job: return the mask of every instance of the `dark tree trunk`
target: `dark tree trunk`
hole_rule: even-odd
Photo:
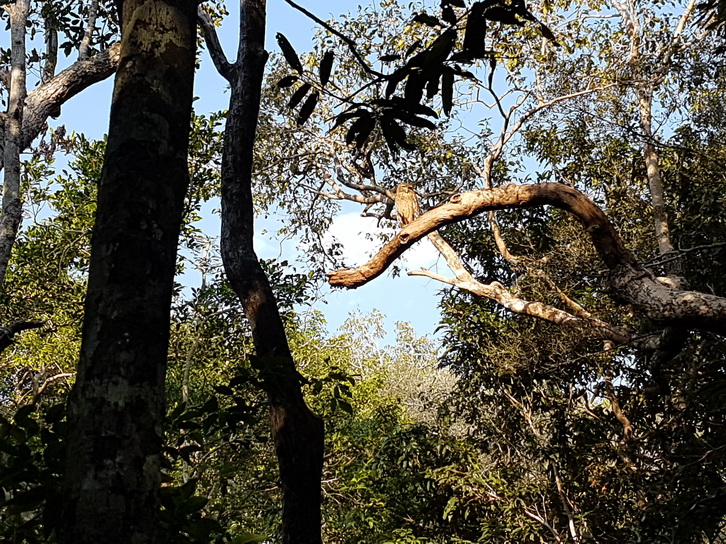
[[[264,67],[267,57],[264,47],[265,17],[265,0],[241,0],[240,40],[237,59],[232,65],[222,56],[210,25],[206,25],[205,31],[216,66],[232,85],[229,112],[226,126],[222,164],[222,258],[229,281],[242,302],[251,326],[259,364],[271,406],[271,426],[279,464],[283,495],[283,516],[282,543],[287,544],[321,544],[321,484],[324,432],[322,420],[310,411],[303,398],[300,381],[288,344],[276,301],[265,273],[253,248],[254,220],[252,193],[252,175],[253,149],[257,124]]]
[[[67,544],[155,543],[159,507],[161,430],[164,413],[164,386],[169,328],[169,314],[183,202],[188,183],[187,159],[196,43],[196,2],[189,0],[125,0],[121,56],[115,83],[107,148],[99,193],[86,302],[81,353],[76,383],[69,404],[69,432],[60,540]]]

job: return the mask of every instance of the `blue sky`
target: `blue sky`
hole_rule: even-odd
[[[387,317],[387,329],[392,330],[395,321],[409,321],[420,335],[433,333],[439,318],[437,292],[443,287],[439,283],[423,277],[408,277],[404,275],[397,278],[383,276],[356,290],[326,292],[324,300],[315,306],[326,315],[330,332],[334,332],[352,311],[359,310],[365,313],[377,308]],[[114,81],[110,78],[87,90],[64,105],[62,115],[55,124],[64,124],[67,128],[94,138],[101,138],[108,128],[108,114]],[[282,31],[300,54],[312,49],[314,23],[281,0],[269,0],[268,5],[268,18],[266,46],[269,51],[278,51],[274,35]],[[377,248],[364,240],[361,232],[373,228],[373,222],[359,217],[360,208],[349,207],[334,224],[334,233],[344,243],[346,259],[350,264],[361,264]],[[196,78],[195,95],[199,98],[194,105],[198,113],[206,113],[227,108],[229,96],[224,79],[219,76],[205,52],[202,57],[202,64]],[[257,253],[263,258],[280,258],[294,261],[297,249],[294,241],[281,243],[270,234],[256,238]],[[333,2],[322,0],[299,0],[300,4],[325,20],[343,13],[356,11],[360,3],[347,0]],[[238,11],[237,2],[228,2],[229,16],[220,30],[220,38],[227,55],[233,59],[236,52]],[[401,263],[403,270],[423,267],[436,268],[436,256],[428,241],[424,239],[408,258],[408,262]],[[203,227],[208,234],[217,237],[219,230],[218,221],[216,216],[206,219]],[[257,231],[273,233],[277,230],[273,220],[258,223]],[[440,266],[438,272],[446,274],[446,266]]]

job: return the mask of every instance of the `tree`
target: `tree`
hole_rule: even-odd
[[[715,393],[723,388],[722,350],[726,319],[720,269],[723,261],[722,230],[715,222],[709,186],[722,186],[723,169],[709,159],[722,155],[708,133],[723,125],[710,110],[710,122],[695,130],[689,125],[704,114],[705,94],[723,95],[714,43],[702,40],[700,27],[693,25],[691,4],[683,12],[658,6],[622,17],[641,26],[642,37],[610,23],[620,21],[617,7],[602,15],[583,5],[559,21],[550,4],[537,13],[507,3],[475,2],[469,10],[458,2],[445,2],[439,18],[419,11],[411,25],[394,26],[399,8],[392,2],[349,22],[343,46],[331,43],[342,34],[339,24],[324,22],[317,59],[305,58],[300,71],[285,53],[288,69],[274,74],[281,92],[271,98],[270,115],[292,106],[297,109],[296,147],[283,149],[274,163],[289,171],[284,189],[296,196],[288,202],[302,224],[306,207],[322,198],[356,202],[383,224],[392,218],[393,187],[403,182],[413,183],[430,210],[400,231],[382,235],[387,244],[364,267],[330,272],[331,284],[353,288],[375,278],[427,234],[447,260],[454,278],[424,270],[410,272],[439,280],[473,294],[453,293],[444,300],[449,362],[462,380],[459,404],[481,437],[480,451],[494,477],[507,476],[500,492],[484,496],[475,474],[461,482],[462,504],[478,502],[489,525],[500,503],[514,514],[500,530],[485,536],[515,539],[523,527],[537,538],[627,540],[646,533],[653,542],[675,533],[683,541],[714,537],[722,516],[723,418]],[[493,132],[474,130],[469,150],[455,134],[445,137],[446,119],[433,129],[429,119],[442,112],[454,116],[455,95],[447,71],[467,79],[458,65],[473,58],[486,61],[474,66],[473,97],[487,94],[500,121]],[[669,227],[682,241],[699,240],[694,246],[672,243],[688,256],[684,267],[692,292],[679,288],[679,266],[657,241]],[[616,497],[622,497],[621,509],[599,500],[582,475],[587,472]],[[329,89],[324,60],[334,50],[337,88]],[[339,134],[316,135],[317,124],[333,117]],[[636,64],[625,54],[635,38],[646,44]],[[543,163],[533,166],[504,151],[533,153]],[[652,118],[662,114],[661,122],[678,119],[658,136]],[[657,218],[659,232],[643,227],[643,213]],[[695,184],[684,159],[709,182]],[[312,113],[303,106],[315,93],[321,94]],[[497,75],[505,72],[509,88],[504,93]],[[371,26],[387,37],[373,40]],[[301,189],[309,192],[309,201],[300,202]],[[693,524],[680,524],[686,511]],[[537,184],[510,183],[533,178]]]
[[[0,286],[4,283],[6,270],[22,218],[21,169],[20,156],[45,129],[48,117],[59,117],[63,103],[91,85],[108,77],[115,71],[119,57],[119,45],[112,43],[117,25],[109,1],[93,0],[77,4],[20,0],[3,4],[11,31],[10,70],[5,72],[1,84],[7,95],[7,109],[0,121],[0,142],[3,151],[0,157],[0,169],[4,169],[2,212],[0,220]],[[77,51],[77,61],[56,75],[59,46],[67,56],[73,51]],[[45,51],[39,53],[35,48],[28,52],[26,44],[29,32],[34,36],[37,31],[45,36]],[[27,73],[36,70],[41,74],[38,87],[28,91]],[[59,34],[68,39],[59,45]],[[38,16],[30,18],[31,13]]]
[[[252,160],[264,67],[267,57],[264,47],[265,2],[243,1],[240,5],[240,37],[237,59],[234,64],[227,62],[208,18],[200,11],[207,44],[217,69],[230,83],[232,90],[226,127],[222,166],[222,259],[231,285],[240,298],[251,326],[258,364],[263,371],[263,385],[270,399],[272,433],[275,443],[283,489],[283,518],[282,543],[321,543],[320,492],[324,434],[322,421],[309,410],[302,395],[301,385],[275,299],[267,278],[254,251],[253,238]]]
[[[110,120],[109,135],[100,186],[92,246],[80,362],[69,408],[69,425],[61,536],[62,542],[155,542],[158,525],[160,480],[161,426],[164,415],[164,385],[169,327],[169,313],[182,208],[188,183],[187,156],[196,42],[196,1],[175,2],[126,0],[123,4],[123,37]]]

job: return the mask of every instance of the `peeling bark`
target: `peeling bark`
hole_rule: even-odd
[[[164,391],[169,329],[169,315],[183,202],[188,183],[187,157],[196,46],[196,3],[192,1],[128,0],[124,2],[124,31],[110,117],[109,136],[99,190],[77,379],[69,401],[67,454],[60,542],[66,544],[151,544],[157,542]]]
[[[330,285],[352,288],[365,284],[384,272],[386,268],[418,240],[445,225],[458,222],[487,211],[507,209],[526,208],[551,205],[569,212],[580,222],[588,233],[595,249],[610,271],[610,283],[617,294],[635,306],[648,317],[660,323],[679,325],[691,329],[700,329],[726,334],[726,299],[704,293],[674,289],[662,284],[625,248],[619,236],[605,214],[587,197],[573,188],[557,183],[544,183],[533,185],[509,185],[499,188],[478,190],[455,195],[449,202],[429,211],[405,227],[368,262],[359,268],[334,271],[328,274]]]

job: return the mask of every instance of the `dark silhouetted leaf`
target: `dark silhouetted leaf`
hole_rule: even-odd
[[[437,118],[439,117],[436,111],[429,107],[422,104],[412,103],[399,97],[392,97],[389,99],[376,99],[371,102],[372,105],[387,109],[407,111],[414,114],[431,116]]]
[[[297,126],[302,126],[308,119],[314,110],[318,102],[319,96],[318,92],[313,92],[307,99],[301,108],[298,114],[297,121]]]
[[[423,12],[418,14],[413,18],[413,22],[417,22],[431,27],[435,27],[442,26],[438,18],[428,14],[425,12]]]
[[[463,51],[469,58],[473,59],[484,58],[486,55],[485,43],[486,33],[486,20],[483,15],[485,8],[484,2],[475,2],[472,6],[470,13],[467,19],[463,43]]]
[[[467,7],[464,1],[465,0],[442,0],[442,5],[445,6],[453,6],[463,8]]]
[[[276,36],[277,41],[288,64],[299,73],[302,74],[303,70],[299,57],[285,36],[281,33],[277,33]]]
[[[433,75],[435,76],[430,77],[428,81],[426,86],[426,90],[427,98],[430,99],[434,97],[438,92],[439,88],[439,84],[440,74]]]
[[[407,79],[404,94],[406,100],[412,103],[420,103],[423,94],[423,90],[426,83],[426,79],[420,70],[415,70],[410,73]]]
[[[401,58],[401,54],[389,54],[379,57],[379,61],[386,62],[391,62],[397,60]]]
[[[393,72],[389,77],[388,84],[387,84],[385,93],[386,97],[390,97],[395,91],[399,83],[407,76],[411,69],[404,67]]]
[[[365,110],[357,110],[355,111],[351,111],[343,113],[338,115],[333,126],[330,130],[333,130],[340,126],[347,121],[353,118],[360,117],[369,113]]]
[[[288,107],[292,109],[296,107],[309,91],[312,85],[305,83],[298,89],[297,89],[290,99],[288,103]]]
[[[284,77],[277,82],[277,86],[281,88],[284,88],[289,87],[298,80],[298,76],[293,75],[289,75]]]
[[[390,116],[384,115],[381,121],[381,126],[383,135],[390,150],[394,153],[398,153],[398,146],[407,149],[415,149],[415,147],[407,141],[404,129]]]
[[[324,55],[322,60],[321,60],[319,69],[320,73],[320,83],[324,88],[329,80],[332,69],[333,62],[334,58],[334,51],[327,51]]]
[[[457,34],[454,29],[449,29],[437,38],[431,46],[425,64],[425,68],[429,71],[440,72],[440,66],[448,57],[452,50],[455,43]]]
[[[498,5],[491,7],[484,12],[483,17],[488,20],[518,26],[523,26],[524,22],[516,18],[517,12],[504,6]]]
[[[555,46],[559,46],[559,43],[556,38],[554,34],[547,26],[540,22],[539,25],[539,29],[543,37],[548,40],[552,42]]]
[[[449,6],[442,7],[442,19],[446,22],[450,24],[455,24],[458,19],[453,9]]]
[[[416,50],[421,47],[421,40],[417,40],[407,49],[404,55],[404,57],[408,57],[409,56]]]
[[[436,128],[436,125],[428,119],[417,116],[407,111],[395,110],[390,110],[384,115],[396,118],[409,125],[423,128],[427,128],[432,130]]]
[[[524,0],[512,0],[512,8],[515,13],[524,19],[533,22],[538,22],[534,16],[526,7]]]
[[[351,145],[353,142],[357,148],[361,148],[367,140],[375,126],[375,120],[369,111],[364,114],[352,124],[346,136],[346,144]]]
[[[445,114],[449,117],[452,108],[454,80],[454,72],[446,69],[442,75],[441,85],[442,107]]]

